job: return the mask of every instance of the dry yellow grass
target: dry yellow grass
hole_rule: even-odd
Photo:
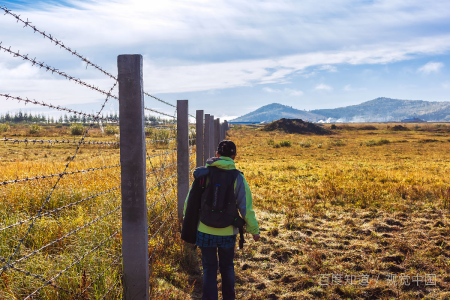
[[[450,292],[449,187],[450,137],[447,125],[411,124],[408,131],[395,131],[392,124],[360,125],[339,125],[330,136],[301,135],[262,131],[257,127],[235,127],[227,134],[238,146],[237,167],[244,172],[253,192],[255,209],[261,225],[262,237],[258,243],[248,241],[243,251],[236,251],[237,299],[410,299],[415,298],[448,299]],[[150,242],[149,249],[153,261],[151,281],[153,299],[199,299],[201,290],[201,269],[197,252],[182,243],[176,229]],[[38,297],[45,299],[97,299],[120,277],[120,261],[113,260],[120,255],[120,234],[112,242],[55,282],[62,287],[78,292],[69,296],[54,287],[46,287]],[[49,278],[67,266],[83,253],[120,228],[120,211],[37,254],[19,266]],[[0,170],[5,180],[58,172],[75,149],[74,145],[30,145],[6,143],[0,149]],[[21,257],[47,243],[101,216],[121,203],[119,190],[38,220],[31,236],[17,257]],[[56,178],[1,186],[0,228],[33,215],[39,208]],[[56,208],[120,184],[120,173],[118,167],[64,177],[44,211]],[[119,163],[118,149],[108,147],[82,146],[82,152],[70,166],[70,171]],[[0,298],[12,299],[21,298],[40,285],[39,281],[9,269],[0,279]],[[149,205],[161,198],[148,214],[151,221],[157,218],[149,233],[154,233],[169,216],[164,203],[176,195],[170,190],[166,199],[160,197],[162,191],[168,191],[176,181],[168,181],[162,190],[152,190],[149,195]],[[356,284],[320,286],[320,274],[370,275],[368,286]],[[7,231],[0,231],[0,256],[8,258],[19,237],[28,227],[21,225]],[[436,274],[436,286],[414,285],[389,285],[388,274],[407,277],[429,274]],[[49,127],[39,131],[40,138],[69,137],[66,130]],[[14,128],[4,134],[8,137],[30,136],[24,128]],[[97,128],[89,139],[115,141],[113,137],[104,137]],[[165,144],[149,148],[149,156],[165,151]],[[112,264],[105,279],[94,282],[95,277]],[[152,162],[157,169],[164,163],[164,157],[154,157]],[[119,287],[107,297],[114,300],[121,296]],[[164,178],[176,172],[176,165],[165,170]],[[149,176],[149,187],[158,182],[154,176]],[[174,156],[168,156],[166,165],[174,161]],[[92,282],[92,286],[83,295],[82,290]],[[163,233],[171,226],[164,225]]]
[[[55,275],[59,277],[36,294],[36,299],[98,299],[111,289],[106,299],[116,299],[121,297],[121,287],[113,285],[121,277],[121,251],[120,166],[63,176],[43,208],[43,216],[37,219],[13,260],[22,259],[0,276],[0,299],[22,299]],[[177,226],[174,222],[176,185],[176,153],[161,154],[175,149],[175,142],[167,143],[149,143],[147,148],[149,159],[147,163],[149,237],[149,252],[153,261],[152,280],[155,295],[166,292],[158,280],[166,277],[171,279],[171,286],[178,286],[182,295],[191,289],[182,278],[173,277],[173,268],[183,255],[180,241],[174,244],[172,239],[176,239]],[[0,186],[0,256],[2,267],[27,231],[32,220],[46,200],[59,177],[51,177]],[[0,146],[0,167],[1,181],[5,181],[61,173],[75,152],[76,144],[30,144],[6,142]],[[117,146],[83,145],[74,160],[70,163],[67,172],[107,166],[119,165],[119,150]],[[72,137],[67,129],[49,126],[39,132],[39,139],[78,140],[82,137]],[[4,134],[8,138],[31,138],[25,126],[16,126]],[[93,129],[86,140],[117,142],[114,137],[103,135],[99,129]],[[78,265],[70,265],[104,240],[105,244],[86,256]],[[24,270],[41,277],[36,278],[19,270]],[[62,210],[46,213],[65,206]],[[111,192],[94,196],[107,190]],[[24,220],[28,220],[22,224],[13,225]],[[57,275],[68,268],[61,276]]]

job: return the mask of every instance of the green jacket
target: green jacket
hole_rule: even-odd
[[[236,195],[238,209],[241,216],[246,221],[246,231],[254,235],[259,234],[259,226],[253,208],[251,192],[243,174],[240,174],[237,178],[234,185],[235,187],[235,197]],[[198,231],[212,235],[225,236],[238,234],[238,228],[231,226],[224,228],[216,228],[210,227],[199,221]],[[219,158],[212,158],[208,159],[205,166],[212,166],[227,170],[236,169],[234,161],[228,157],[222,156]],[[184,216],[186,210],[189,193],[185,201],[183,215]]]

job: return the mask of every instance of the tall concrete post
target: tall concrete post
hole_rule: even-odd
[[[210,114],[205,114],[205,119],[204,138],[204,165],[206,164],[206,160],[210,157]]]
[[[215,156],[215,152],[217,147],[215,144],[215,140],[214,119],[214,115],[210,115],[210,157],[214,157]]]
[[[189,131],[188,108],[188,100],[177,100],[177,170],[178,182],[177,189],[178,211],[178,217],[181,222],[183,215],[184,202],[189,191]]]
[[[224,121],[224,125],[225,129],[224,127],[225,134],[225,138],[226,138],[226,134],[229,128],[228,127],[228,121],[226,120]]]
[[[204,156],[204,141],[203,137],[204,137],[203,127],[204,111],[202,110],[196,110],[196,166],[198,167],[203,166]]]
[[[216,118],[218,119],[215,119],[214,127],[215,143],[215,147],[217,150],[218,144],[219,144],[221,140],[220,125],[220,118]]]
[[[118,55],[118,68],[119,107],[120,115],[120,138],[121,189],[122,199],[122,243],[123,265],[123,291],[124,299],[149,299],[149,275],[148,252],[148,233],[146,187],[146,151],[145,134],[143,80],[143,59],[141,55]]]

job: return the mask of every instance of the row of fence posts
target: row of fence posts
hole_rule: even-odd
[[[122,243],[123,265],[123,294],[125,299],[149,299],[149,274],[146,183],[146,154],[143,79],[143,59],[141,55],[118,55],[118,73],[120,132],[120,150],[122,205]],[[185,199],[189,191],[190,164],[189,159],[189,125],[188,100],[177,100],[177,189],[178,217],[181,221]],[[220,119],[208,114],[204,114],[204,110],[196,110],[196,163],[197,167],[205,164],[207,159],[214,156],[219,142],[224,139],[229,128],[227,121],[220,123]]]

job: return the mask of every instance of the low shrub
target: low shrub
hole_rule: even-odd
[[[41,131],[43,129],[40,126],[36,124],[32,124],[29,128],[29,133],[31,134],[35,134]]]
[[[279,143],[280,147],[291,147],[291,142],[286,140],[281,141]]]
[[[273,139],[268,139],[267,141],[267,145],[274,145],[275,143]]]
[[[312,146],[313,144],[311,140],[304,140],[300,142],[299,145],[304,148],[308,148]]]
[[[149,127],[146,127],[145,130],[145,135],[146,137],[150,137],[153,136],[154,132],[153,128]]]
[[[0,124],[0,133],[8,131],[10,128],[9,124],[5,123],[4,124]]]
[[[70,131],[72,135],[82,135],[84,131],[84,128],[82,124],[76,123],[72,123],[70,127]]]
[[[120,130],[116,127],[109,125],[105,128],[105,133],[108,135],[113,135],[118,133],[119,131]]]
[[[370,140],[365,143],[367,147],[368,146],[379,146],[387,144],[391,143],[390,142],[390,141],[386,139],[381,139],[377,141],[373,140]]]

